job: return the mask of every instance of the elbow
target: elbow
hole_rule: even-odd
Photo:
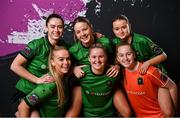
[[[10,66],[10,71],[11,69],[14,73],[17,68],[15,64],[13,62]]]
[[[164,60],[167,60],[167,56],[166,53],[163,52],[162,57],[163,55]]]

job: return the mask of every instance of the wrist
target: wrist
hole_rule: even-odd
[[[146,61],[148,64],[148,66],[152,66],[150,65],[152,64],[150,60]]]

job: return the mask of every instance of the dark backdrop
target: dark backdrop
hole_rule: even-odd
[[[178,7],[178,0],[98,0],[101,4],[101,11],[96,13],[95,12],[95,8],[97,3],[93,0],[87,5],[88,9],[86,14],[89,19],[92,23],[95,31],[100,32],[107,36],[111,39],[113,37],[111,23],[112,18],[119,14],[125,14],[130,20],[132,27],[133,31],[146,35],[150,38],[161,47],[162,47],[168,56],[168,59],[163,64],[167,70],[170,77],[177,83],[179,82],[180,74],[178,73],[179,63],[180,57],[178,51],[180,51],[179,40],[179,32],[180,22],[179,24],[180,19]],[[0,58],[0,116],[14,116],[15,109],[17,104],[16,103],[12,104],[10,99],[15,92],[15,85],[18,79],[18,78],[14,73],[9,70],[10,65],[17,53],[14,53]],[[73,41],[73,37],[71,32],[66,31],[64,35],[64,39],[72,44]],[[135,3],[131,2],[134,1]]]

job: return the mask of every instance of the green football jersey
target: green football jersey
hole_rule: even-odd
[[[90,63],[88,59],[89,53],[89,48],[84,47],[81,43],[82,42],[78,41],[72,46],[71,46],[69,50],[72,56],[73,61],[79,64],[79,65],[84,64],[89,65]],[[101,43],[105,48],[108,54],[111,54],[112,52],[111,43],[109,39],[105,37],[101,37],[103,38],[99,38],[95,39],[95,42],[93,43]]]
[[[63,82],[63,86],[65,95],[65,101],[63,105],[62,106],[58,106],[58,101],[56,84],[54,83],[50,83],[38,84],[36,88],[24,98],[25,102],[31,107],[36,107],[36,109],[39,109],[40,113],[41,116],[44,117],[61,117],[65,116],[66,111],[69,106],[69,102],[70,84],[70,79],[68,78],[64,78],[62,82]]]
[[[83,78],[79,80],[80,82],[81,87],[82,91],[83,109],[84,116],[89,117],[98,117],[109,116],[113,116],[115,112],[115,110],[113,106],[113,88],[115,83],[117,79],[108,77],[105,73],[101,75],[96,75],[92,72],[91,67],[92,66],[87,66],[83,67],[83,69],[86,74]]]
[[[22,50],[20,52],[21,55],[25,57],[28,61],[29,62],[25,65],[27,70],[34,75],[38,77],[40,77],[45,74],[48,73],[48,58],[50,50],[51,46],[52,47],[47,37],[43,37],[39,39],[35,39],[28,43],[26,47]],[[21,78],[16,85],[16,88],[25,93],[26,94],[27,94],[33,90],[36,86],[37,85],[29,81],[24,78]],[[59,43],[60,41],[59,45],[62,45],[66,47],[66,44],[62,41],[60,39]]]

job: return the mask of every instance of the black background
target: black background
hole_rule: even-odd
[[[179,68],[180,64],[179,63],[180,58],[179,54],[180,54],[179,36],[180,18],[178,4],[178,0],[98,0],[101,4],[101,11],[95,14],[95,8],[98,3],[93,0],[87,4],[88,9],[86,15],[93,25],[94,31],[100,32],[110,38],[113,37],[111,21],[117,15],[121,14],[125,14],[129,19],[131,23],[133,31],[137,33],[143,34],[147,36],[154,42],[164,49],[164,50],[168,56],[168,58],[163,64],[167,71],[169,76],[178,84],[180,79]],[[10,99],[15,92],[15,85],[18,79],[18,77],[12,72],[11,72],[9,68],[12,61],[17,53],[14,53],[0,58],[0,116],[13,116],[16,108],[16,103],[12,104]],[[65,31],[64,38],[67,41],[71,43],[73,42],[73,37],[72,32]],[[134,6],[132,2],[132,1],[134,1]]]

